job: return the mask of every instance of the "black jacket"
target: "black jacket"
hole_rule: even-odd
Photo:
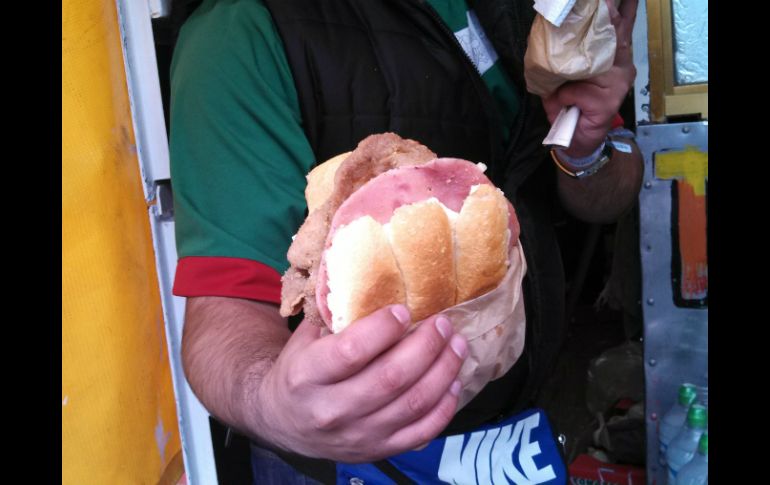
[[[505,376],[493,382],[458,414],[445,433],[455,433],[531,406],[561,345],[565,333],[563,268],[550,217],[554,174],[541,143],[549,127],[539,98],[526,92],[523,77],[523,60],[529,28],[534,17],[531,0],[469,1],[506,70],[517,85],[521,97],[518,117],[504,145],[498,112],[491,94],[450,30],[424,0],[266,0],[281,35],[297,89],[305,132],[319,161],[352,149],[369,134],[391,131],[424,144],[441,156],[457,157],[487,164],[491,180],[502,188],[515,207],[521,227],[521,241],[529,267],[524,286],[527,327],[524,355]]]

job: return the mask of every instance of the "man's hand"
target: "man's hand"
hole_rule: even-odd
[[[456,411],[461,384],[456,378],[467,352],[467,344],[461,336],[455,334],[449,321],[443,316],[431,316],[411,332],[408,312],[402,304],[386,307],[356,322],[339,334],[322,335],[322,329],[304,321],[292,335],[274,305],[236,298],[198,297],[188,299],[182,353],[186,377],[195,393],[210,413],[247,436],[270,445],[309,456],[350,462],[375,460],[422,446],[439,434],[449,423]]]
[[[616,30],[617,43],[614,63],[609,71],[589,79],[565,83],[553,94],[543,100],[543,105],[551,124],[563,106],[577,105],[580,109],[581,113],[570,147],[566,151],[567,155],[577,158],[589,155],[604,141],[614,118],[634,81],[636,75],[631,48],[632,32],[636,15],[638,0],[621,0],[618,11],[612,0],[606,0],[609,8],[611,21]]]
[[[435,437],[448,425],[456,410],[461,384],[456,379],[467,352],[467,344],[461,336],[453,334],[451,323],[442,315],[425,319],[416,330],[405,336],[410,325],[408,310],[400,304],[380,310],[356,322],[340,333],[320,337],[321,329],[304,322],[298,327],[253,395],[255,427],[265,429],[265,438],[283,448],[313,457],[320,457],[347,462],[364,462],[376,460],[421,446]]]

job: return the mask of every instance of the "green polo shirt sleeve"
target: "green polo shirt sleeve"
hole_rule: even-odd
[[[280,39],[267,9],[259,2],[252,0],[203,1],[181,29],[171,67],[170,150],[177,247],[179,259],[173,293],[182,296],[230,296],[278,302],[280,298],[280,275],[288,266],[286,254],[292,238],[305,217],[306,205],[304,198],[305,176],[315,163],[314,156],[304,134],[295,87]]]

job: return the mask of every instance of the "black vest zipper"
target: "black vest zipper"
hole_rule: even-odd
[[[500,134],[501,124],[501,117],[496,104],[478,69],[466,52],[456,37],[433,7],[424,0],[413,1],[417,6],[427,13],[440,30],[460,54],[464,61],[466,67],[471,74],[477,92],[480,96],[486,112],[489,125],[490,141],[490,160],[484,162],[488,167],[488,174],[495,174],[501,162],[500,157],[504,148],[502,138]],[[502,181],[494,181],[498,183]]]
[[[509,136],[506,146],[504,146],[500,134],[501,118],[495,101],[483,80],[479,71],[451,30],[431,5],[424,0],[417,0],[418,6],[428,13],[438,27],[446,36],[452,38],[451,43],[461,52],[467,66],[472,73],[472,77],[484,104],[486,113],[495,113],[498,117],[494,122],[490,121],[490,129],[490,153],[493,160],[489,165],[487,173],[492,181],[499,187],[505,187],[505,161],[513,159],[513,152],[523,128],[523,116],[526,111],[529,93],[524,93],[520,100],[520,107]],[[518,398],[514,408],[531,407],[534,403],[534,393],[532,389],[532,374],[535,370],[532,352],[523,352],[527,359],[528,373],[522,393]],[[536,348],[540,340],[539,334],[530,321],[527,327],[527,339],[537,342],[532,348]],[[529,175],[536,165],[527,168],[526,175]],[[527,278],[534,279],[532,272],[528,271]],[[518,167],[517,175],[524,167]],[[521,239],[527,239],[526,235],[522,234]],[[507,195],[513,198],[515,192]],[[534,280],[530,284],[538,284]],[[531,266],[531,261],[527,262]]]

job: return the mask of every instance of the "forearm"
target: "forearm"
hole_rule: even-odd
[[[568,157],[581,158],[590,155],[605,138],[619,109],[633,84],[636,74],[631,48],[631,40],[638,2],[634,0],[624,0],[617,8],[613,2],[608,2],[611,23],[615,29],[617,42],[613,65],[609,70],[590,79],[565,83],[553,94],[542,101],[552,123],[563,106],[578,106],[581,112],[571,145],[565,153]],[[628,153],[614,149],[610,161],[591,176],[577,179],[559,171],[558,178],[558,191],[564,207],[576,217],[592,223],[612,223],[633,206],[638,196],[643,173],[642,158],[636,144],[628,139],[621,139],[633,149]],[[589,169],[585,167],[566,167]]]
[[[211,414],[244,434],[254,438],[267,438],[263,420],[254,418],[259,409],[253,409],[252,392],[257,388],[291,335],[286,321],[278,315],[277,308],[272,305],[243,299],[215,297],[188,298],[182,346],[183,363],[187,380],[198,398]]]
[[[642,157],[638,148],[632,140],[624,139],[620,141],[629,145],[632,150],[629,154],[614,148],[610,161],[595,174],[581,179],[572,178],[558,169],[558,192],[565,209],[578,218],[587,222],[596,223],[610,223],[615,221],[633,206],[637,199],[641,184],[643,173]]]

